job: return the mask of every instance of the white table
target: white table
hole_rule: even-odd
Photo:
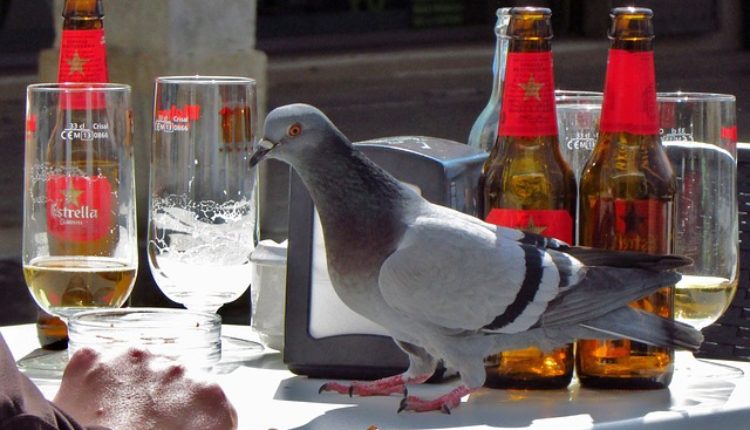
[[[241,429],[287,429],[366,430],[371,424],[382,430],[403,429],[555,429],[689,429],[742,429],[750,427],[750,363],[725,362],[743,370],[746,376],[735,380],[702,380],[677,372],[669,390],[643,391],[611,391],[582,389],[574,385],[567,390],[545,391],[492,390],[484,389],[471,395],[450,415],[439,413],[396,413],[400,397],[382,397],[354,398],[328,393],[318,394],[318,388],[325,381],[294,375],[285,368],[279,353],[269,350],[241,364],[224,364],[223,373],[211,375],[226,391],[239,413]],[[0,330],[17,360],[38,347],[34,325],[0,326]],[[432,396],[446,389],[445,385],[410,386],[410,394]],[[252,339],[249,327],[224,325],[224,334]],[[52,397],[57,389],[57,382],[37,381],[45,396]]]

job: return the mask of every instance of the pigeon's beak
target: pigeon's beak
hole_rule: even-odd
[[[251,157],[250,162],[249,160],[250,167],[254,167],[256,165],[265,158],[266,154],[272,150],[277,144],[265,139],[261,139],[258,143],[258,147]]]

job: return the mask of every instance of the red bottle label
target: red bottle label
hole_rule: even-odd
[[[100,239],[106,235],[111,227],[110,215],[112,208],[112,188],[108,179],[103,176],[83,176],[51,175],[48,179],[46,191],[47,197],[47,224],[49,234],[66,241],[73,241],[84,242]]]
[[[37,115],[33,114],[30,114],[27,116],[25,129],[26,133],[30,133],[32,134],[36,132],[37,130]]]
[[[503,86],[503,98],[498,133],[502,136],[524,137],[551,136],[557,136],[557,127],[555,106],[552,52],[508,53],[505,80]]]
[[[103,29],[94,29],[92,30],[63,30],[61,40],[60,55],[58,75],[58,82],[108,82],[108,74],[106,56],[106,43]]]
[[[659,119],[656,98],[654,60],[653,51],[639,52],[633,52],[620,49],[611,49],[609,53],[602,110],[600,121],[600,132],[624,132],[641,135],[659,135]]]
[[[492,208],[486,217],[485,221],[497,225],[514,228],[533,233],[555,238],[570,244],[573,244],[573,219],[569,212],[565,210],[555,209],[524,210],[512,209]]]
[[[594,203],[592,218],[598,220],[597,228],[593,230],[589,245],[594,247],[659,254],[670,252],[669,240],[670,236],[669,229],[671,222],[671,204],[662,200],[652,199],[635,200],[615,199],[599,199]]]
[[[92,30],[63,30],[62,34],[58,70],[58,82],[84,82],[91,83],[108,82],[108,73],[106,57],[106,43],[103,29],[96,29]],[[99,109],[105,107],[105,97],[103,92],[83,93],[77,92],[72,94],[64,93],[61,97],[61,106],[65,109],[83,110],[88,109]]]
[[[737,128],[736,126],[725,126],[721,128],[721,138],[725,140],[727,140],[731,142],[736,142],[738,137]]]

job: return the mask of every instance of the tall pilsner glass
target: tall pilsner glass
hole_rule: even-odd
[[[676,176],[674,253],[692,258],[692,265],[679,269],[682,277],[675,290],[675,319],[702,329],[715,322],[730,305],[738,285],[739,248],[736,143],[737,138],[735,100],[733,95],[687,92],[657,93],[660,116],[661,137]],[[699,370],[695,362],[691,367],[693,374]]]
[[[46,311],[66,319],[81,310],[122,306],[132,290],[137,270],[137,251],[130,87],[126,85],[95,83],[31,84],[27,90],[24,185],[23,243],[22,258],[25,280],[36,302]],[[26,370],[35,368],[57,370],[65,364],[64,360],[50,363],[27,359],[18,363]]]
[[[155,88],[154,115],[150,173],[150,198],[148,240],[148,259],[152,273],[161,290],[170,298],[191,310],[215,313],[223,304],[237,300],[249,286],[253,270],[249,257],[257,241],[257,196],[256,171],[248,165],[255,135],[256,113],[256,82],[250,78],[201,76],[183,77],[157,77]]]

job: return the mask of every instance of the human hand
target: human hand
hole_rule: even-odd
[[[155,366],[153,354],[142,350],[132,349],[110,360],[102,360],[98,353],[90,349],[81,349],[74,354],[65,370],[59,390],[53,402],[82,424],[103,426],[113,429],[188,429],[215,430],[236,429],[238,415],[218,384],[196,381],[185,374],[185,368],[179,365]]]

